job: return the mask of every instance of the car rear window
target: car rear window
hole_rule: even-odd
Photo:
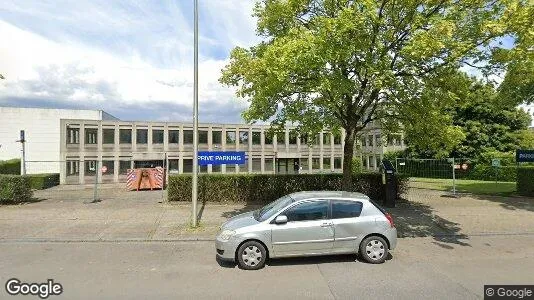
[[[331,206],[332,204],[332,219],[348,218],[359,217],[361,213],[363,204],[358,201],[343,201],[333,200]]]
[[[370,202],[385,215],[387,214],[386,210],[383,208],[377,203],[373,200],[370,199]]]

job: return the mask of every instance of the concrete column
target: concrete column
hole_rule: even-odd
[[[226,151],[226,126],[224,125],[222,126],[221,135],[221,147],[222,151]],[[221,173],[224,174],[226,173],[226,165],[221,165]]]
[[[250,126],[248,129],[248,149],[247,153],[249,154],[248,157],[248,173],[252,173],[252,148],[253,150],[252,141],[252,129]]]
[[[323,137],[323,133],[322,131],[319,135],[320,145],[320,154],[319,158],[320,162],[319,161],[320,172],[324,171],[323,170],[323,160],[324,150]]]
[[[261,164],[260,168],[260,173],[263,174],[265,173],[265,131],[263,126],[260,131],[260,135],[261,153],[260,164]]]
[[[153,128],[151,124],[148,125],[147,144],[147,150],[149,153],[153,152],[153,146],[152,142],[153,142],[152,138],[153,134],[152,132]]]
[[[132,141],[132,152],[137,152],[137,138],[136,140],[137,132],[137,128],[136,123],[133,123],[132,126],[132,135],[131,133]]]
[[[80,134],[79,141],[80,166],[79,179],[79,183],[81,184],[85,184],[85,126],[84,122],[80,122],[79,136]]]
[[[116,153],[114,160],[114,169],[113,178],[113,182],[118,183],[119,181],[119,172],[120,164],[118,155]]]
[[[103,173],[102,173],[101,169],[103,165],[102,157],[103,147],[103,137],[102,122],[100,121],[98,122],[97,137],[97,147],[98,151],[97,158],[96,173],[94,173],[98,175],[98,183],[102,183],[102,177]]]
[[[164,138],[163,145],[164,143],[163,151],[165,152],[169,152],[169,130],[168,123],[165,123],[164,128]],[[168,165],[167,168],[168,170]]]

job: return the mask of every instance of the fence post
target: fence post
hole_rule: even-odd
[[[453,195],[456,196],[455,178],[455,159],[453,156],[452,161],[452,167],[453,171],[452,169],[453,185]]]

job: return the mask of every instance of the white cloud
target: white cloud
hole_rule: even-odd
[[[170,103],[191,107],[193,93],[192,26],[192,13],[184,14],[184,8],[172,1],[166,2],[159,7],[147,3],[129,2],[127,8],[119,2],[82,1],[59,3],[42,1],[30,4],[17,2],[12,2],[0,11],[0,34],[10,47],[0,47],[0,71],[7,79],[0,81],[0,98],[49,99],[84,103],[94,103],[95,107],[106,102],[115,101],[126,106],[154,103]],[[226,64],[229,50],[235,46],[248,46],[257,41],[254,32],[255,20],[251,17],[253,5],[239,0],[201,1],[201,51],[199,69],[199,102],[203,103],[245,106],[244,101],[236,100],[232,89],[221,86],[218,82],[221,68]]]

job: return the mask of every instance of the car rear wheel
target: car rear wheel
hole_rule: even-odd
[[[359,249],[359,253],[362,258],[366,261],[373,264],[379,264],[385,261],[388,254],[388,248],[387,243],[382,237],[376,236],[370,236],[363,240],[360,245]]]
[[[264,246],[260,243],[256,241],[250,241],[243,243],[239,248],[237,252],[237,257],[238,263],[240,268],[247,270],[256,270],[264,267],[266,260],[266,250]]]

